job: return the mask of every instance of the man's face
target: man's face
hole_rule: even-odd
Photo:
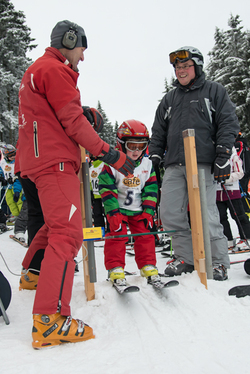
[[[77,47],[72,50],[68,50],[64,49],[64,53],[63,54],[72,65],[72,69],[77,72],[78,72],[78,65],[79,61],[84,61],[84,51],[87,49],[84,47]]]
[[[191,80],[195,78],[195,70],[194,63],[192,60],[184,61],[186,62],[181,62],[178,60],[175,65],[175,73],[178,80],[181,85],[185,86],[189,84]]]

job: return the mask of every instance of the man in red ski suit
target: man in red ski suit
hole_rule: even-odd
[[[79,145],[126,175],[134,171],[134,162],[121,152],[113,149],[100,138],[90,122],[94,123],[95,128],[102,119],[99,112],[92,108],[83,109],[80,100],[80,93],[77,87],[78,73],[78,62],[84,60],[84,52],[87,47],[87,40],[83,28],[69,21],[57,22],[51,33],[51,47],[47,48],[43,56],[37,59],[26,71],[21,82],[19,94],[19,135],[16,168],[15,172],[21,172],[21,177],[30,179],[36,186],[44,217],[45,224],[38,232],[31,244],[22,264],[26,273],[33,257],[39,249],[45,248],[44,258],[42,262],[37,287],[33,310],[33,348],[40,348],[50,345],[57,345],[63,342],[75,342],[89,339],[94,337],[92,329],[81,321],[70,318],[70,304],[75,266],[74,260],[81,246],[83,238],[80,199],[80,182],[78,176],[81,161]]]

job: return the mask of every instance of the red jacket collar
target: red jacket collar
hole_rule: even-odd
[[[53,47],[49,47],[45,49],[45,53],[55,57],[59,60],[63,62],[63,63],[71,68],[72,68],[72,64],[65,58],[59,50]]]

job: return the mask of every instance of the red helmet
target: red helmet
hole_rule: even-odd
[[[139,140],[140,139],[145,139],[149,140],[149,133],[146,127],[142,122],[135,120],[127,120],[122,123],[119,127],[117,131],[117,148],[125,153],[126,153],[125,147],[125,143],[126,139],[130,139],[135,138]]]

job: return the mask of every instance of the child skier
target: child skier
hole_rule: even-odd
[[[240,189],[239,184],[239,180],[244,176],[244,172],[242,166],[242,161],[234,146],[232,149],[232,154],[230,158],[231,170],[230,178],[226,182],[223,186],[221,184],[217,184],[217,194],[216,201],[220,216],[220,221],[223,226],[224,230],[224,234],[228,240],[228,245],[229,249],[233,249],[235,246],[235,242],[233,238],[231,229],[227,214],[227,209],[229,209],[231,217],[234,219],[237,225],[241,240],[237,244],[238,249],[243,250],[248,248],[248,244],[245,242],[245,238],[250,244],[250,223],[248,217],[245,213],[244,207],[242,202]]]
[[[99,160],[93,160],[93,159],[92,155],[90,158],[91,162],[90,169],[89,167],[90,185],[91,197],[93,210],[93,214],[94,226],[97,227],[104,227],[105,229],[105,224],[104,211],[101,197],[100,195],[98,186],[99,182],[98,176],[102,170],[104,164],[103,161]]]
[[[155,210],[157,199],[158,187],[155,173],[153,169],[151,160],[147,157],[143,157],[147,148],[149,139],[149,134],[145,125],[139,121],[135,120],[129,120],[122,123],[117,132],[117,148],[125,153],[129,157],[136,161],[136,167],[133,174],[126,177],[112,167],[105,164],[102,171],[99,176],[99,189],[103,202],[106,215],[110,228],[110,232],[105,236],[125,235],[121,238],[107,239],[104,246],[105,266],[108,271],[108,276],[110,280],[120,286],[127,286],[124,272],[127,235],[127,224],[132,234],[147,233],[153,225],[153,217]],[[154,235],[146,235],[144,236],[135,236],[134,239],[135,260],[142,276],[147,278],[148,282],[159,282],[160,280],[156,266],[155,245],[155,240]]]
[[[14,233],[15,235],[11,237],[18,241],[23,245],[25,244],[25,234],[27,227],[27,205],[25,197],[22,192],[22,188],[21,184],[18,179],[14,174],[14,169],[16,152],[16,148],[12,145],[5,145],[2,149],[3,157],[0,163],[0,173],[1,177],[5,179],[5,185],[7,189],[5,197],[8,206],[13,216],[17,218],[15,220]]]

